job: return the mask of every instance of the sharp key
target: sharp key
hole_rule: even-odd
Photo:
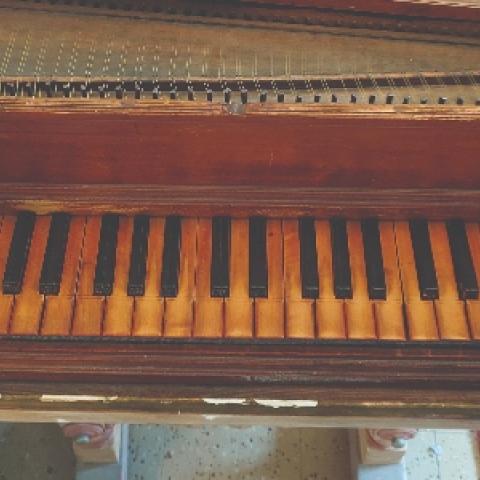
[[[338,102],[338,98],[337,95],[333,94],[331,96],[331,103],[336,103]]]
[[[268,297],[268,274],[267,261],[266,238],[266,219],[262,217],[251,217],[249,220],[249,294],[251,298],[264,297]]]
[[[189,87],[187,93],[187,97],[189,101],[194,101],[194,91],[192,87]]]
[[[135,298],[135,306],[133,316],[133,321],[132,336],[158,336],[162,335],[163,329],[164,303],[164,298],[159,295],[161,290],[160,285],[164,244],[164,230],[165,218],[149,218],[146,270],[144,286],[144,295]]]
[[[229,266],[230,272],[230,297],[225,299],[225,337],[251,337],[253,333],[253,302],[249,295],[249,220],[243,219],[232,219],[231,224],[231,237],[230,260]]]
[[[177,98],[177,92],[175,90],[171,90],[169,94],[170,100],[176,100]]]
[[[123,98],[123,90],[122,86],[118,85],[115,88],[115,95],[116,99],[120,99],[119,100]]]
[[[408,338],[414,340],[438,340],[438,332],[434,305],[432,301],[421,300],[411,236],[409,222],[397,222],[395,225],[395,234],[401,277],[402,288],[404,300],[406,317],[408,329]]]
[[[206,97],[208,102],[212,102],[213,100],[213,91],[210,89],[209,88],[206,92]]]
[[[351,94],[350,101],[350,103],[355,104],[357,103],[357,96],[355,94]]]
[[[198,222],[197,239],[197,250],[199,253],[197,261],[196,291],[195,312],[195,319],[193,333],[194,337],[222,337],[224,329],[223,315],[224,305],[224,298],[211,298],[211,278],[212,240],[212,219],[204,218],[200,218]]]
[[[180,218],[177,216],[170,216],[166,218],[164,234],[164,244],[162,268],[161,281],[161,295],[165,297],[175,297],[178,293],[178,280],[180,264],[181,229]]]
[[[330,220],[331,233],[332,255],[334,282],[335,297],[338,299],[345,299],[352,298],[351,272],[349,260],[350,257],[349,252],[347,232],[346,223],[345,219],[337,217]]]
[[[214,217],[212,220],[212,253],[211,276],[211,297],[229,297],[229,273],[230,251],[230,219],[227,217]]]
[[[285,97],[286,96],[282,93],[278,93],[277,96],[277,102],[280,103],[284,103]]]
[[[156,100],[159,99],[160,95],[160,89],[158,87],[154,87],[152,91],[152,98]]]
[[[119,222],[119,215],[107,214],[102,217],[102,221],[96,268],[95,272],[94,289],[93,294],[99,296],[107,296],[111,294],[113,288],[113,284],[115,267],[117,242],[117,237]]]
[[[302,297],[312,299],[318,298],[319,294],[319,280],[317,266],[318,263],[317,258],[316,242],[315,227],[313,218],[300,218],[299,223],[300,251],[300,264],[302,287]]]
[[[260,94],[260,101],[261,103],[265,103],[267,100],[267,92],[263,91]]]
[[[370,300],[386,300],[386,294],[385,273],[384,269],[382,251],[380,239],[379,225],[377,219],[368,219],[362,220],[361,224],[364,248],[364,253],[367,277],[369,296]]]
[[[450,248],[452,257],[458,293],[460,299],[465,300],[479,299],[479,291],[477,278],[475,272],[472,256],[469,245],[467,236],[465,223],[461,220],[457,219],[453,219],[446,222]]]
[[[17,217],[8,256],[3,278],[3,294],[18,294],[21,290],[30,247],[31,239],[35,223],[35,214],[28,212],[22,212]]]
[[[317,94],[315,95],[314,96],[314,103],[320,103],[321,101],[321,95]]]
[[[136,215],[134,220],[129,276],[127,290],[128,296],[143,296],[145,292],[146,266],[148,251],[148,241],[150,220],[148,216],[144,215]]]
[[[460,106],[463,105],[464,105],[464,101],[462,97],[458,97],[456,100],[456,104]]]
[[[370,95],[368,101],[369,104],[375,104],[376,100],[376,96],[374,95]]]
[[[390,94],[388,95],[387,95],[386,99],[386,103],[389,104],[393,104],[394,100],[394,96]]]
[[[448,97],[439,97],[438,102],[441,105],[447,104],[448,99],[446,98]]]
[[[438,285],[432,253],[427,221],[423,219],[415,219],[409,221],[413,250],[414,254],[421,300],[431,300],[438,299],[439,294]]]
[[[39,293],[47,295],[58,295],[60,288],[65,257],[65,255],[71,216],[64,213],[55,213],[52,217],[48,239],[39,285]]]
[[[295,103],[302,103],[303,99],[302,96],[298,95],[297,95],[295,99]]]

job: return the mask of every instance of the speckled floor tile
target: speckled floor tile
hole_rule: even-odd
[[[300,434],[302,475],[302,480],[337,480],[350,478],[348,435],[347,429],[301,429]]]
[[[405,456],[406,469],[408,480],[441,480],[439,465],[438,452],[435,448],[435,433],[431,430],[420,430],[416,437],[408,442],[407,452]]]
[[[439,459],[440,476],[442,480],[477,480],[478,478],[475,452],[477,449],[474,438],[471,432],[467,431],[457,431],[453,432],[437,430],[435,433],[435,440],[439,450],[438,460]]]
[[[346,480],[349,476],[347,433],[335,430],[283,429],[257,426],[245,428],[220,427],[132,426],[130,432],[130,446],[129,475],[132,480],[174,480],[178,479],[229,480],[315,480]]]

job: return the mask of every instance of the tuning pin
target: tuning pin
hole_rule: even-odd
[[[16,96],[17,92],[17,88],[15,83],[7,83],[5,87],[6,93],[11,96]]]
[[[230,88],[226,88],[224,91],[224,100],[227,104],[231,102],[231,90]]]
[[[321,101],[321,95],[317,94],[315,95],[314,96],[314,103],[320,103]]]
[[[463,105],[464,105],[464,101],[462,97],[457,97],[456,102],[456,104],[460,106]]]
[[[352,104],[356,104],[357,102],[357,98],[355,94],[352,94],[350,100],[350,101]]]
[[[241,102],[242,104],[246,104],[248,101],[248,91],[246,89],[242,88],[240,92]]]
[[[25,94],[30,97],[33,97],[34,95],[34,87],[31,83],[27,83],[24,88]]]
[[[123,98],[123,89],[121,85],[117,85],[115,88],[115,98],[119,100]]]
[[[70,84],[68,83],[62,86],[63,93],[65,98],[70,98],[71,94]]]
[[[331,98],[331,102],[333,103],[337,103],[338,101],[338,99],[336,95],[334,94],[332,94]]]
[[[51,98],[53,95],[53,87],[51,83],[52,82],[49,82],[45,83],[45,90],[46,96],[47,98]]]
[[[439,97],[438,101],[438,105],[439,104],[443,105],[447,103],[447,97]]]
[[[375,104],[376,100],[376,96],[374,95],[370,95],[368,101],[368,103],[372,105],[373,104]]]
[[[266,91],[262,91],[260,94],[260,101],[261,103],[265,103],[267,100],[267,93]]]
[[[140,84],[136,83],[135,84],[134,89],[135,93],[134,94],[136,100],[140,100],[141,98],[142,88]]]
[[[391,104],[393,104],[394,100],[394,96],[392,94],[388,94],[390,95],[387,95],[386,99],[386,103],[390,105]]]
[[[213,91],[211,89],[207,89],[206,92],[206,98],[208,102],[212,102],[213,100]]]
[[[284,93],[278,93],[277,98],[278,103],[283,103],[285,99],[285,97]]]
[[[152,90],[152,98],[155,99],[159,99],[160,93],[159,87],[157,86],[155,86]]]
[[[303,99],[300,95],[297,95],[295,99],[295,102],[298,103],[302,103]]]

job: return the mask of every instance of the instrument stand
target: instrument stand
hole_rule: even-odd
[[[77,460],[77,467],[76,480],[127,480],[128,450],[128,424],[100,424],[70,423],[62,426],[65,436],[73,440],[73,450]]]
[[[395,429],[368,429],[350,430],[349,437],[351,468],[351,476],[352,480],[373,480],[379,478],[387,478],[391,480],[407,480],[404,458],[407,447],[407,440],[412,439],[417,433],[417,429]]]

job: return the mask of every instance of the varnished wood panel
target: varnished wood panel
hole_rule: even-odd
[[[210,185],[312,188],[371,188],[422,189],[433,188],[480,189],[480,171],[477,167],[477,158],[480,145],[480,109],[463,119],[453,116],[436,116],[433,110],[408,108],[384,109],[380,108],[344,109],[306,106],[284,107],[254,105],[240,106],[238,111],[232,106],[172,106],[146,102],[141,106],[128,108],[118,101],[95,109],[92,103],[61,102],[44,109],[41,102],[22,107],[22,111],[12,110],[11,103],[0,105],[0,138],[2,182],[69,184],[143,184],[189,186],[206,186]]]

